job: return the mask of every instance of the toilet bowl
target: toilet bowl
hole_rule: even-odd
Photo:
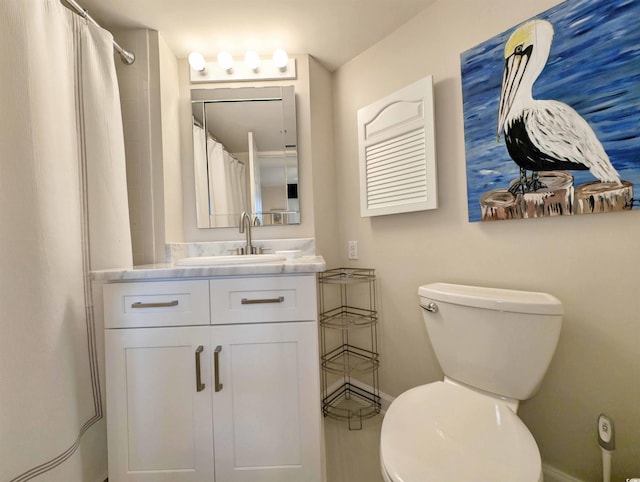
[[[536,482],[541,481],[541,461],[537,445],[529,430],[506,403],[445,381],[416,387],[400,395],[386,412],[381,434],[381,464],[384,469],[383,476],[386,482],[413,481],[481,481],[492,482],[503,481]]]
[[[531,397],[539,386],[557,345],[562,317],[562,305],[557,299],[547,294],[436,283],[419,288],[420,300],[428,333],[445,375],[444,380],[412,388],[396,398],[386,412],[381,429],[380,460],[383,477],[386,482],[446,482],[458,480],[480,482],[542,482],[542,466],[539,450],[533,436],[516,413],[519,401]]]

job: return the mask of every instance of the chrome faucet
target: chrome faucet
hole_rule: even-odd
[[[240,216],[239,227],[239,233],[246,233],[246,246],[243,254],[252,254],[253,251],[251,231],[252,223],[250,214],[245,211],[244,210]]]

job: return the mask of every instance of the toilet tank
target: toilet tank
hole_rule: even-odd
[[[454,380],[497,395],[518,400],[528,399],[537,391],[547,370],[556,348],[562,323],[563,307],[558,299],[547,293],[521,291],[443,283],[435,283],[419,287],[420,303],[428,333],[436,355],[446,376]]]

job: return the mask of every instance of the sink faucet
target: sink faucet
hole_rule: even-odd
[[[252,254],[253,249],[252,245],[251,228],[252,227],[251,216],[244,210],[240,216],[239,227],[239,233],[246,233],[246,241],[245,254]]]

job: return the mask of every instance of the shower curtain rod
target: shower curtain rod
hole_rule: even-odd
[[[90,16],[87,10],[83,8],[74,0],[63,0],[68,4],[80,15],[85,19],[97,27],[101,28],[99,24]],[[121,47],[114,39],[113,44],[114,48],[119,54],[122,60],[125,64],[130,65],[134,63],[135,59],[135,55]]]

